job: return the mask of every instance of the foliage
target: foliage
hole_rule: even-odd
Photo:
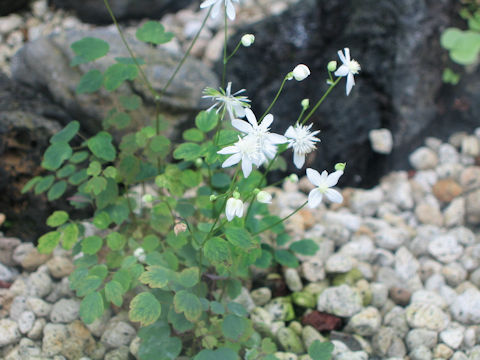
[[[71,288],[81,297],[80,316],[85,323],[92,323],[111,306],[128,306],[130,320],[141,323],[139,359],[174,359],[181,354],[197,359],[275,359],[276,344],[268,337],[262,338],[254,329],[246,309],[234,300],[241,290],[241,280],[248,278],[250,265],[266,268],[279,264],[288,267],[297,267],[299,263],[295,254],[310,256],[319,251],[316,243],[309,239],[293,242],[285,231],[282,219],[269,213],[267,205],[255,200],[255,194],[266,185],[265,176],[268,170],[286,166],[282,158],[272,158],[264,175],[255,169],[246,178],[238,171],[225,170],[222,166],[223,157],[218,152],[238,140],[238,132],[233,130],[224,119],[230,109],[224,108],[220,111],[202,111],[195,117],[195,126],[183,132],[184,143],[173,143],[161,132],[167,127],[158,112],[148,125],[136,129],[131,123],[132,114],[142,106],[142,99],[136,95],[118,97],[118,107],[112,108],[103,124],[103,130],[88,138],[80,134],[80,124],[75,120],[50,139],[50,146],[45,150],[42,165],[49,173],[33,178],[22,191],[33,191],[37,194],[46,193],[49,200],[55,200],[74,190],[69,202],[76,208],[90,207],[95,210],[91,222],[98,231],[95,235],[87,235],[82,225],[65,211],[55,211],[46,221],[54,229],[39,238],[38,251],[50,254],[58,245],[71,250],[76,259],[74,272],[69,277]],[[143,76],[143,59],[117,58],[103,73],[93,68],[82,76],[76,89],[77,94],[114,91],[127,81],[145,81],[158,102],[163,94],[156,93]],[[110,49],[109,43],[89,36],[72,44],[74,55],[72,66],[93,62],[106,56]],[[137,40],[156,46],[170,41],[173,37],[159,22],[148,21],[136,33]],[[245,214],[227,222],[224,216],[227,199],[240,197],[250,204]],[[314,343],[308,352],[313,359],[328,359],[332,350],[328,344]],[[155,184],[155,196],[142,191],[147,184]],[[248,106],[244,96],[242,106]]]

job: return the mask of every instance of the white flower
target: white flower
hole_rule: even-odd
[[[293,160],[296,167],[300,169],[304,165],[305,161],[305,155],[313,151],[316,147],[315,143],[321,140],[313,136],[320,132],[318,131],[310,132],[310,128],[314,125],[305,126],[297,124],[294,127],[290,126],[287,130],[285,134],[286,137],[289,138],[289,148],[293,148],[294,155]]]
[[[201,3],[200,8],[207,8],[211,6],[213,6],[212,12],[211,15],[212,18],[216,18],[218,15],[220,11],[221,4],[223,3],[225,4],[227,16],[233,21],[234,20],[236,15],[235,10],[235,9],[232,3],[233,1],[238,2],[240,1],[238,0],[205,0],[205,1]]]
[[[248,47],[252,45],[253,44],[255,40],[255,36],[252,34],[246,34],[242,36],[241,41],[241,42],[244,47]]]
[[[309,181],[317,187],[309,192],[308,199],[308,204],[310,208],[314,208],[320,204],[322,200],[324,195],[332,202],[337,203],[341,203],[343,200],[343,196],[337,191],[330,188],[337,184],[339,178],[343,175],[343,171],[336,171],[329,175],[327,171],[323,171],[321,175],[315,170],[307,167],[306,172]]]
[[[140,262],[144,262],[146,258],[145,250],[141,247],[139,247],[134,251],[134,255]]]
[[[258,144],[255,138],[247,136],[243,138],[239,138],[239,140],[232,146],[227,146],[216,153],[221,154],[233,154],[223,162],[222,167],[229,167],[238,163],[241,161],[242,163],[242,170],[245,178],[248,177],[252,170],[252,165],[254,164],[258,167],[266,160],[265,157],[259,150]]]
[[[265,191],[261,191],[257,194],[256,198],[260,203],[264,203],[268,204],[272,202],[272,195]]]
[[[225,212],[228,221],[232,221],[235,216],[240,217],[244,216],[243,215],[244,209],[244,205],[242,201],[233,197],[232,197],[227,200]]]
[[[203,98],[210,98],[214,101],[217,101],[206,111],[210,111],[217,106],[217,113],[224,108],[225,108],[229,115],[231,120],[237,117],[245,117],[245,108],[250,106],[249,105],[250,100],[246,96],[240,95],[246,89],[242,89],[231,95],[231,82],[229,82],[225,91],[222,89],[218,90],[211,88],[207,88],[204,90],[204,94]]]
[[[274,158],[277,150],[275,145],[287,142],[289,140],[281,135],[269,132],[269,127],[274,119],[272,114],[267,114],[259,126],[258,122],[253,112],[249,109],[245,107],[245,112],[248,122],[237,119],[232,120],[232,124],[235,128],[256,140],[258,151],[264,154],[266,158],[270,159]]]
[[[308,77],[310,75],[310,71],[308,67],[307,66],[303,64],[300,64],[296,66],[292,72],[292,76],[298,81],[301,81]]]
[[[340,49],[338,52],[338,55],[343,64],[338,68],[334,74],[339,77],[342,76],[347,76],[346,88],[346,92],[347,96],[348,96],[352,88],[355,84],[354,75],[358,74],[361,68],[358,62],[350,58],[350,53],[349,48],[344,48],[345,56]]]

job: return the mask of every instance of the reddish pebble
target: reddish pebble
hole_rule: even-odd
[[[342,328],[342,318],[326,313],[317,311],[313,311],[306,315],[302,319],[302,325],[309,325],[313,327],[318,331],[328,331],[337,330]]]

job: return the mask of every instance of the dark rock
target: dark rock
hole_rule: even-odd
[[[16,11],[26,8],[30,1],[28,0],[0,0],[0,16],[4,16]]]
[[[60,124],[66,124],[71,118],[59,107],[52,104],[50,100],[39,92],[16,83],[0,73],[0,194],[0,208],[7,218],[7,222],[1,230],[8,234],[12,234],[24,240],[34,240],[38,235],[48,231],[44,221],[49,214],[49,208],[44,197],[36,196],[31,193],[22,195],[20,192],[26,182],[42,172],[40,165],[44,151],[48,146],[48,139],[61,128]]]
[[[407,306],[410,302],[411,296],[411,292],[406,289],[398,287],[391,287],[389,291],[389,295],[393,302],[398,305],[403,306]]]
[[[344,332],[331,331],[329,340],[331,341],[336,340],[341,342],[345,344],[350,350],[351,351],[359,351],[363,350],[362,346],[356,338],[351,334],[343,333]]]
[[[133,82],[125,83],[113,93],[102,90],[93,94],[76,94],[75,89],[82,75],[92,69],[104,71],[115,62],[115,57],[130,57],[117,32],[112,26],[86,31],[73,30],[53,36],[39,39],[24,46],[15,56],[12,61],[12,75],[14,79],[46,93],[70,115],[81,122],[81,128],[92,134],[100,129],[101,120],[105,119],[109,111],[117,102],[118,96],[136,94],[143,98],[144,106],[131,113],[133,124],[149,124],[155,113],[154,100],[146,85],[138,79]],[[217,77],[203,63],[189,57],[177,75],[160,103],[160,113],[177,124],[209,105],[201,99],[203,89],[207,86],[217,87],[218,82]],[[136,40],[127,34],[126,38],[136,56],[144,59],[148,63],[143,68],[154,89],[160,91],[171,75],[183,55],[160,46],[153,51],[149,46]],[[74,55],[69,45],[85,37],[96,37],[106,41],[111,45],[108,55],[91,63],[72,68],[70,63]]]
[[[341,329],[342,325],[342,319],[334,315],[333,315],[315,310],[305,315],[302,319],[302,325],[309,325],[313,327],[318,331],[329,331]]]
[[[276,94],[284,75],[300,63],[307,64],[311,71],[310,77],[300,83],[293,80],[288,82],[278,102],[271,111],[277,120],[274,130],[282,132],[299,116],[301,99],[309,98],[312,105],[326,92],[327,62],[333,59],[340,63],[336,51],[349,46],[353,58],[361,64],[362,70],[350,95],[345,96],[345,78],[340,82],[312,118],[314,129],[321,129],[319,149],[307,162],[307,166],[331,170],[335,162],[348,162],[343,184],[370,186],[377,183],[379,177],[393,169],[408,168],[407,154],[421,143],[427,132],[444,138],[451,134],[453,127],[470,131],[478,125],[479,93],[473,90],[480,83],[480,73],[468,77],[453,91],[449,85],[442,85],[441,73],[449,58],[439,43],[440,34],[458,14],[454,9],[457,2],[453,0],[400,0],[396,1],[384,0],[303,0],[284,13],[240,29],[228,45],[232,50],[243,33],[252,33],[256,35],[255,45],[238,52],[228,64],[228,81],[232,81],[234,88],[246,88],[255,114],[262,114]],[[394,149],[390,155],[377,154],[372,151],[368,138],[369,130],[386,127],[393,133]],[[468,106],[461,109],[455,107],[461,100],[455,100],[460,92]]]
[[[168,13],[177,11],[191,4],[193,0],[108,0],[112,11],[118,20],[123,20],[147,18],[157,19]],[[52,4],[60,8],[65,9],[74,10],[79,18],[85,22],[99,24],[112,23],[112,20],[103,1],[99,0],[85,0],[81,1],[75,0],[51,0]]]

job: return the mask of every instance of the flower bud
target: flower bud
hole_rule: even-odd
[[[293,183],[298,183],[299,179],[297,175],[295,174],[291,174],[287,179]]]
[[[240,199],[240,193],[238,191],[234,191],[232,195],[233,198],[236,199]]]
[[[308,77],[310,75],[310,71],[308,67],[307,66],[303,64],[298,64],[294,69],[292,73],[293,77],[298,81],[301,81]]]
[[[194,163],[197,168],[200,168],[202,166],[203,162],[204,161],[200,158],[196,158]]]
[[[336,171],[344,171],[345,167],[346,167],[346,163],[337,163],[334,168],[335,168]]]
[[[217,198],[217,196],[215,195],[210,195],[209,200],[212,202],[216,200]]]
[[[257,193],[256,199],[261,203],[271,203],[272,201],[272,195],[265,191],[261,191]]]
[[[150,194],[146,194],[142,197],[142,201],[146,203],[151,203],[153,200],[153,196]]]
[[[309,108],[309,99],[303,99],[301,102],[302,108],[305,110]]]
[[[137,258],[139,262],[144,262],[146,258],[145,250],[141,247],[140,247],[135,250],[133,255]]]
[[[337,62],[333,60],[328,63],[327,68],[329,72],[333,72],[336,71],[337,67]]]
[[[246,34],[242,36],[241,41],[241,42],[244,47],[248,47],[252,45],[253,44],[255,40],[255,36],[252,34]]]

